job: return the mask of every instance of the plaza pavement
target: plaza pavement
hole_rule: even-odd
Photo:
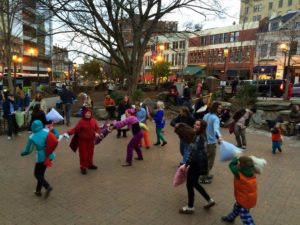
[[[195,198],[196,212],[192,215],[178,215],[178,209],[187,203],[187,194],[185,184],[175,188],[172,185],[172,180],[180,160],[179,149],[179,140],[171,127],[167,124],[165,132],[168,142],[167,146],[161,147],[151,146],[150,150],[143,150],[144,161],[134,161],[132,167],[124,168],[119,166],[124,162],[128,138],[116,139],[116,130],[111,134],[99,145],[95,149],[95,163],[98,167],[98,171],[89,171],[87,176],[80,175],[78,155],[73,153],[68,147],[68,142],[63,140],[59,145],[53,167],[47,170],[46,177],[54,189],[48,199],[36,197],[33,193],[36,183],[33,176],[34,154],[21,158],[20,153],[26,142],[28,134],[26,132],[10,141],[4,136],[0,136],[0,175],[1,179],[0,190],[0,225],[124,225],[221,225],[220,217],[227,214],[232,208],[234,202],[233,189],[233,177],[228,168],[228,162],[220,162],[217,156],[213,170],[214,180],[212,184],[205,185],[206,189],[218,204],[207,212],[202,208],[206,202],[197,192]],[[247,153],[265,158],[268,163],[263,174],[258,176],[258,202],[256,207],[251,211],[257,225],[300,225],[300,179],[300,140],[284,140],[283,153],[274,155],[271,154],[271,145],[270,134],[261,131],[247,130],[248,146]],[[222,130],[225,140],[234,142],[234,136],[228,134],[227,129]],[[153,123],[150,125],[152,145],[155,140]],[[61,124],[58,128],[62,132],[68,128]],[[235,221],[236,225],[242,224],[239,218]]]

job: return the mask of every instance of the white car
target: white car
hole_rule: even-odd
[[[292,96],[299,96],[300,98],[300,82],[296,83],[293,85],[292,93]]]

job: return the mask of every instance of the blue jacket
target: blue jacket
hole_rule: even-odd
[[[207,122],[206,134],[207,138],[207,143],[210,144],[215,144],[217,143],[217,139],[221,137],[220,128],[220,121],[219,117],[215,114],[208,113],[204,116],[203,120]]]
[[[139,111],[136,112],[136,115],[139,121],[140,122],[144,123],[147,119],[147,113],[145,109],[141,107]]]
[[[11,103],[12,105],[13,111],[17,110],[17,107],[14,101],[10,101],[9,99],[5,99],[5,101],[3,103],[3,117],[6,118],[7,118],[12,115],[11,112],[12,114],[11,109]]]
[[[25,149],[21,152],[21,156],[24,156],[30,154],[35,148],[36,152],[36,161],[37,163],[44,162],[46,157],[45,153],[46,143],[47,138],[49,131],[48,129],[44,129],[44,126],[40,120],[36,120],[32,123],[31,128],[33,134],[29,136]],[[53,153],[49,155],[49,159],[52,160],[55,158],[55,153]],[[58,139],[59,135],[59,134],[56,129],[53,129],[54,134]]]
[[[158,110],[155,114],[153,120],[154,118],[154,120],[156,124],[156,128],[160,129],[164,128],[165,124],[164,115],[164,111],[162,110]]]

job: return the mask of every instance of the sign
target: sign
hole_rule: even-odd
[[[226,81],[220,81],[220,86],[226,86]]]

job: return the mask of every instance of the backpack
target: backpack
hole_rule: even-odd
[[[52,163],[50,159],[49,158],[50,154],[52,154],[55,150],[58,144],[58,140],[52,130],[51,129],[48,133],[48,135],[46,141],[46,146],[45,151],[46,157],[44,163],[47,167],[51,167],[52,165]]]

